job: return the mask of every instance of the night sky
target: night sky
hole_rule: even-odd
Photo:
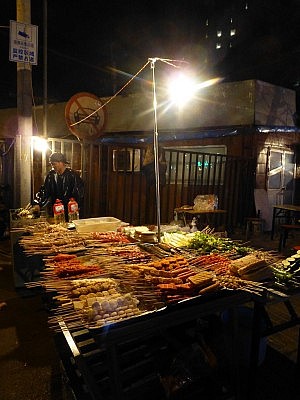
[[[243,41],[229,51],[222,60],[211,60],[210,64],[204,64],[202,56],[205,44],[202,38],[204,22],[208,12],[221,18],[228,10],[228,1],[198,0],[122,1],[105,1],[86,0],[81,2],[54,0],[48,0],[48,102],[66,101],[76,93],[84,91],[93,93],[100,96],[111,96],[125,84],[147,61],[149,57],[157,57],[188,60],[190,67],[197,71],[207,78],[219,76],[228,81],[251,79],[258,79],[297,90],[300,79],[300,54],[299,33],[300,0],[248,0],[249,10],[248,26],[244,26]],[[16,63],[8,61],[9,37],[9,30],[3,26],[9,26],[9,20],[16,20],[16,0],[1,0],[2,9],[0,17],[0,50],[1,54],[0,107],[16,107]],[[41,104],[43,96],[43,0],[31,0],[31,23],[39,26],[39,64],[32,67],[33,93],[36,104]],[[141,84],[137,81],[126,88],[127,92],[139,89]],[[147,69],[138,77],[146,82],[151,73]],[[246,2],[240,1],[242,7]]]

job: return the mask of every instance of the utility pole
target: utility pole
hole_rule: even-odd
[[[43,134],[44,138],[47,138],[48,134],[48,109],[47,111],[48,105],[48,87],[47,83],[48,81],[47,76],[48,72],[47,67],[48,69],[48,64],[47,60],[48,58],[47,54],[48,48],[48,40],[47,33],[48,29],[47,25],[48,15],[48,9],[47,0],[43,0],[43,59],[44,63],[43,68]]]
[[[15,208],[23,207],[31,201],[31,182],[32,160],[32,153],[31,149],[32,145],[32,76],[31,65],[26,62],[17,62],[17,101],[18,123],[18,131],[16,137],[15,147],[14,174],[14,204]],[[16,0],[16,6],[17,22],[27,23],[31,24],[31,0]]]

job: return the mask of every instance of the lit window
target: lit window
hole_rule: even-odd
[[[230,41],[229,45],[229,48],[232,48],[232,43]]]
[[[248,10],[248,3],[246,1],[245,6],[245,10]]]
[[[230,23],[233,23],[233,18],[231,16],[230,20]]]
[[[208,37],[208,33],[207,32],[205,36],[206,38],[207,40],[209,36]]]
[[[236,29],[231,29],[230,32],[230,36],[235,36],[236,34]]]
[[[225,173],[225,163],[227,151],[227,147],[222,145],[218,146],[213,145],[211,146],[195,146],[169,147],[165,148],[165,156],[167,164],[167,180],[171,183],[176,183],[178,177],[182,177],[184,186],[188,186],[192,184],[212,185],[217,176],[221,185],[224,183]]]
[[[208,26],[209,24],[209,20],[207,18],[206,21],[205,25]]]
[[[220,49],[221,47],[221,43],[216,43],[216,49]]]
[[[217,32],[217,37],[221,37],[222,36],[222,32],[223,31],[219,30]]]

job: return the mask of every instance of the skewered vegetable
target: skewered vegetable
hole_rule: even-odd
[[[228,238],[224,238],[218,237],[213,234],[202,232],[195,232],[194,236],[188,241],[187,246],[189,248],[198,250],[201,254],[214,253],[234,253],[239,255],[243,255],[253,251],[253,249],[242,245],[233,241]]]
[[[275,278],[276,283],[288,287],[293,287],[300,286],[300,251],[298,250],[295,254],[278,263],[275,264],[272,268]]]

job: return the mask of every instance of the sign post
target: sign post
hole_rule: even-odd
[[[10,41],[9,60],[15,62],[22,63],[26,63],[34,65],[37,65],[38,55],[37,43],[38,35],[38,28],[37,26],[21,22],[10,20]]]
[[[30,25],[31,19],[31,4],[30,0],[16,0],[17,21],[10,21],[10,60],[17,63],[17,98],[18,120],[18,131],[16,137],[15,147],[14,184],[14,208],[23,207],[31,202],[32,190],[31,174],[32,170],[32,94],[32,79],[31,64],[37,64],[37,27]]]

